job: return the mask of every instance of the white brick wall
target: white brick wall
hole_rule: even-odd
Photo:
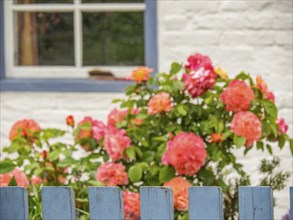
[[[176,60],[184,62],[187,56],[195,52],[199,52],[210,56],[216,64],[221,65],[232,75],[244,70],[255,76],[260,73],[268,83],[271,90],[275,92],[277,104],[280,108],[280,113],[286,120],[290,127],[289,132],[293,137],[293,116],[292,109],[293,105],[292,76],[292,1],[216,1],[180,0],[174,1],[158,0],[158,11],[159,63],[160,71],[167,71],[171,62]],[[68,114],[72,114],[78,119],[88,115],[104,120],[111,107],[111,100],[123,94],[86,93],[17,93],[1,93],[1,117],[0,121],[1,131],[0,145],[4,146],[8,144],[7,132],[15,120],[25,118],[33,118],[40,122],[42,127],[56,126],[64,129],[64,119]],[[293,185],[292,178],[288,181],[286,189],[276,194],[278,206],[274,211],[277,220],[289,209],[289,195],[288,186]],[[255,173],[260,160],[269,156],[260,152],[249,152],[248,157],[243,157],[241,152],[238,152],[239,158],[245,165],[246,170],[250,173]],[[282,158],[282,169],[292,172],[292,159],[287,145],[284,150],[280,151],[274,146],[274,152]],[[256,180],[258,176],[254,175],[252,179]]]

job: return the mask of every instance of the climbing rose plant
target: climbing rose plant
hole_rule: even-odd
[[[111,110],[106,123],[88,116],[77,123],[72,115],[66,118],[67,129],[43,128],[33,119],[25,119],[17,122],[12,126],[9,136],[11,142],[10,146],[3,148],[3,155],[18,155],[12,159],[1,160],[0,186],[16,185],[27,187],[30,193],[30,218],[37,219],[41,218],[39,190],[41,185],[68,185],[74,189],[76,194],[77,218],[88,219],[88,186],[119,186],[123,191],[125,219],[138,219],[140,215],[139,186],[158,186],[171,187],[174,193],[174,204],[176,212],[176,219],[187,219],[188,199],[188,186],[219,186],[223,189],[225,206],[225,219],[237,219],[237,186],[250,184],[249,176],[235,157],[235,149],[243,150],[245,156],[252,149],[267,151],[273,155],[274,148],[269,143],[274,142],[281,150],[288,141],[293,155],[293,142],[286,133],[289,128],[284,119],[279,117],[274,95],[260,76],[254,81],[249,74],[242,72],[231,79],[222,67],[214,67],[209,57],[198,54],[189,57],[185,64],[173,63],[168,74],[164,72],[151,75],[153,69],[146,67],[140,67],[134,70],[128,79],[135,82],[125,89],[125,99],[114,100],[118,107]],[[259,185],[268,185],[277,190],[282,189],[289,174],[285,172],[275,172],[274,169],[279,166],[280,160],[276,158],[272,160],[262,160],[259,170],[263,177],[260,181]]]

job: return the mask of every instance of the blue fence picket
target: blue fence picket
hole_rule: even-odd
[[[291,220],[293,220],[293,186],[291,186],[290,189],[290,214]]]
[[[173,193],[171,189],[170,188],[158,187],[141,187],[140,190],[140,196],[141,216],[141,220],[158,220],[156,219],[173,220],[174,218],[174,210]]]
[[[27,220],[28,218],[28,197],[27,190],[22,187],[0,187],[0,220]]]
[[[122,220],[124,215],[123,208],[122,191],[118,188],[120,187],[90,187],[89,190],[90,215],[90,219],[101,220],[111,220],[115,219],[118,220]]]
[[[273,212],[273,196],[272,189],[269,187],[264,186],[262,187],[239,187],[239,219],[242,220],[246,220],[267,219],[274,219]]]
[[[218,187],[189,187],[189,218],[193,220],[209,220],[213,219],[222,220],[223,218],[223,201],[222,192],[220,188]]]
[[[58,186],[60,187],[42,187],[41,194],[42,192],[42,210],[43,220],[52,220],[56,219],[60,220],[61,219],[74,220],[75,218],[75,199],[74,192],[71,187],[63,187]]]

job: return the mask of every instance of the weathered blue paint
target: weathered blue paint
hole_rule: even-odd
[[[42,210],[43,220],[61,220],[59,219],[74,220],[75,218],[75,199],[74,192],[71,187],[60,186],[58,187],[42,187],[41,191],[42,195]]]
[[[5,71],[4,51],[5,47],[4,49],[4,1],[0,1],[0,80],[5,78],[5,74],[4,69]]]
[[[0,91],[4,91],[35,92],[35,91],[42,92],[108,92],[123,92],[125,87],[131,84],[130,82],[120,81],[103,81],[83,79],[24,79],[20,78],[16,79],[9,79],[6,77],[7,73],[5,73],[4,50],[4,25],[3,19],[4,5],[3,1],[0,0]],[[145,16],[145,28],[144,32],[145,42],[145,65],[154,68],[154,73],[158,72],[158,57],[157,34],[157,0],[145,0],[146,7]]]
[[[35,91],[44,92],[52,92],[56,91],[61,92],[123,92],[124,88],[129,85],[134,83],[127,81],[104,81],[81,79],[4,79],[0,81],[0,91],[15,91],[24,92],[22,91],[31,92]]]
[[[213,219],[222,220],[223,218],[223,201],[222,192],[220,188],[218,187],[189,187],[189,218],[193,220],[209,220]]]
[[[239,199],[239,219],[242,220],[272,219],[274,218],[273,213],[273,196],[272,189],[269,187],[263,186],[261,187],[239,187],[239,195],[238,193]]]
[[[290,214],[291,220],[293,220],[293,186],[291,186],[290,189]]]
[[[28,218],[28,199],[27,190],[22,187],[0,187],[0,220],[27,220]]]
[[[123,220],[124,213],[123,210],[123,206],[122,191],[118,188],[120,187],[90,187],[89,189],[89,193],[90,215],[90,219],[95,220]]]
[[[145,20],[144,18],[145,30],[145,58],[145,62],[148,67],[150,67],[154,68],[154,72],[155,74],[158,70],[158,52],[157,21],[157,0],[145,0],[146,8],[145,15],[144,13]]]
[[[141,220],[163,220],[161,219],[168,220],[173,220],[174,218],[174,211],[173,192],[170,188],[160,187],[141,187],[140,190],[140,196],[141,216]]]

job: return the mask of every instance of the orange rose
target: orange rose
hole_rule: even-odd
[[[25,119],[23,120],[17,121],[12,127],[10,131],[9,136],[10,141],[11,141],[17,137],[19,135],[22,137],[30,139],[33,139],[35,133],[40,131],[41,129],[38,123],[32,119]]]
[[[150,68],[142,66],[143,67],[139,67],[132,71],[132,73],[130,77],[130,79],[136,81],[137,83],[141,83],[143,81],[147,81],[149,79],[150,75],[150,74],[153,70],[154,69]]]
[[[182,178],[183,177],[176,177],[165,183],[164,184],[163,186],[169,186],[173,190],[174,198],[174,208],[180,211],[187,211],[188,209],[188,187],[191,186],[192,186],[187,180]]]
[[[209,142],[212,143],[222,142],[222,140],[223,134],[220,134],[215,133],[211,134]]]
[[[172,107],[172,102],[171,104],[170,96],[168,93],[164,92],[160,92],[152,97],[148,103],[148,114],[155,114],[163,112],[167,112],[171,111]]]

